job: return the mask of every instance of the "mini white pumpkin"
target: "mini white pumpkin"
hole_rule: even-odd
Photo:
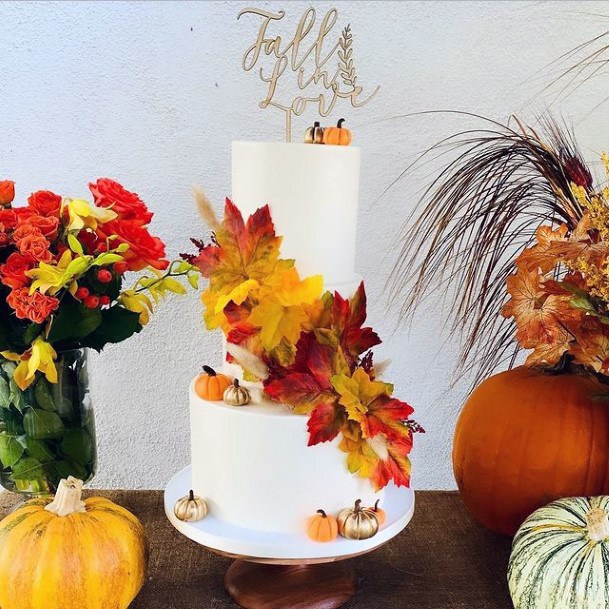
[[[607,609],[609,605],[609,496],[588,498],[569,498],[555,501],[533,513],[521,526],[514,539],[508,569],[508,583],[515,609]]]

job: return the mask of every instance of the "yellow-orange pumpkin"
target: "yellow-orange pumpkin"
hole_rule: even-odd
[[[352,136],[350,130],[342,126],[345,120],[342,117],[338,122],[336,127],[329,127],[324,130],[323,139],[324,144],[333,145],[347,146],[351,144]]]
[[[465,405],[457,423],[453,451],[453,468],[463,501],[476,519],[494,532],[512,536],[527,517],[538,508],[558,498],[609,494],[609,462],[607,449],[609,440],[609,401],[598,396],[609,395],[609,389],[593,377],[570,374],[549,374],[523,366],[494,376],[483,382],[472,394]]]
[[[319,542],[327,542],[332,541],[338,537],[338,526],[337,519],[331,515],[327,515],[325,511],[320,509],[319,511],[308,520],[307,533],[310,539]]]
[[[126,609],[144,584],[147,562],[147,546],[143,526],[131,513],[107,499],[98,496],[81,501],[82,481],[70,478],[61,481],[54,501],[50,504],[48,499],[35,499],[26,503],[0,522],[0,608],[9,609]]]
[[[215,401],[222,400],[225,389],[232,384],[232,380],[227,376],[223,374],[217,373],[214,369],[209,366],[203,366],[203,373],[197,377],[194,388],[196,393],[200,398]]]

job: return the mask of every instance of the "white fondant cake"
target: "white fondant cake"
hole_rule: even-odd
[[[304,536],[308,517],[320,508],[335,514],[361,497],[364,505],[372,505],[383,493],[375,494],[368,480],[351,475],[345,466],[345,454],[338,449],[338,440],[308,447],[307,417],[295,415],[286,407],[264,404],[236,408],[223,403],[201,400],[190,386],[193,484],[195,492],[206,497],[211,512],[219,519],[233,525],[267,532],[302,531]]]
[[[293,414],[287,407],[271,403],[261,403],[238,408],[200,399],[190,386],[192,481],[194,492],[206,498],[215,517],[230,524],[261,531],[290,532],[305,531],[307,518],[321,508],[333,514],[361,499],[364,505],[373,505],[384,493],[375,493],[369,481],[351,474],[346,467],[346,455],[338,449],[339,440],[308,447],[307,417]],[[232,149],[232,199],[245,218],[264,205],[269,204],[277,234],[283,237],[281,252],[283,258],[294,258],[301,277],[323,274],[325,289],[336,290],[349,297],[355,290],[359,281],[354,269],[359,185],[360,150],[353,147],[298,144],[234,142]],[[240,367],[223,363],[225,373],[240,377]]]

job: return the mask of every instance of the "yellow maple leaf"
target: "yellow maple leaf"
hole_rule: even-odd
[[[365,422],[370,404],[378,397],[382,395],[391,395],[393,388],[392,384],[372,380],[366,371],[361,367],[356,369],[351,377],[344,374],[340,374],[333,376],[330,380],[335,390],[340,394],[339,403],[344,406],[348,414],[349,419],[361,423]]]
[[[298,341],[300,334],[308,319],[307,315],[302,306],[284,306],[279,300],[268,298],[253,309],[248,321],[253,325],[260,328],[260,333],[262,344],[265,350],[270,351],[276,348],[284,338],[290,343],[294,344]]]
[[[356,423],[350,422],[342,428],[342,439],[339,445],[340,450],[347,454],[347,465],[348,469],[351,473],[363,478],[371,478],[378,464],[379,458],[368,442],[363,438],[360,427]]]

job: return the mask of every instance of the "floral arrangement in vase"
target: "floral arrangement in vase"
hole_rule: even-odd
[[[34,494],[54,492],[60,480],[72,475],[86,482],[93,476],[96,463],[93,415],[89,403],[84,348],[102,350],[106,344],[120,342],[139,332],[148,321],[153,305],[169,293],[184,294],[185,288],[175,277],[185,276],[196,286],[198,273],[185,261],[168,262],[164,243],[148,231],[153,214],[139,197],[111,179],[100,179],[90,185],[93,201],[66,198],[49,191],[39,191],[30,195],[25,206],[13,206],[15,187],[12,181],[0,182],[0,479],[5,488]],[[131,272],[140,273],[125,288],[126,278],[132,278]]]
[[[424,208],[417,213],[395,269],[395,295],[404,294],[403,317],[412,316],[427,298],[441,288],[454,312],[453,331],[464,335],[461,369],[472,374],[475,386],[457,421],[453,450],[453,470],[466,505],[478,520],[496,532],[513,535],[528,515],[549,501],[564,497],[609,494],[609,452],[606,441],[609,433],[609,411],[605,402],[609,393],[609,202],[609,159],[603,154],[604,181],[596,183],[570,132],[548,117],[537,130],[516,121],[514,127],[490,121],[478,132],[470,129],[447,140],[457,155],[428,189]],[[509,370],[494,375],[501,366]]]
[[[223,221],[217,221],[208,205],[204,214],[214,232],[211,244],[193,240],[199,249],[198,255],[185,257],[210,281],[201,298],[205,308],[204,319],[208,329],[222,328],[227,340],[229,357],[244,368],[246,380],[262,381],[266,397],[292,407],[295,414],[308,415],[309,446],[332,440],[341,435],[340,449],[346,453],[348,470],[368,479],[377,490],[393,481],[397,486],[410,484],[410,462],[408,456],[412,448],[413,432],[424,430],[410,418],[413,407],[393,396],[393,385],[380,380],[371,349],[381,342],[377,334],[364,324],[366,319],[366,297],[363,282],[351,298],[345,298],[338,293],[324,292],[322,276],[300,278],[294,261],[280,258],[281,237],[276,235],[268,205],[259,209],[245,221],[237,207],[227,199]]]

